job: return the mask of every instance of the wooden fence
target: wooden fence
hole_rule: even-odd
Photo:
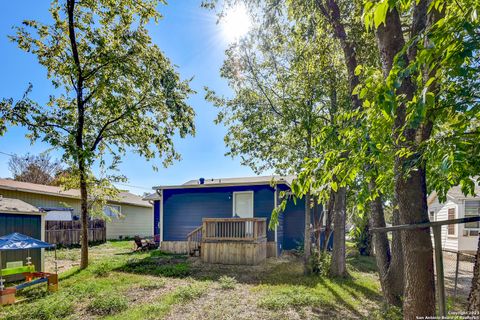
[[[71,246],[80,244],[81,226],[81,221],[45,221],[45,240],[46,242],[62,246]],[[104,220],[89,220],[88,235],[89,242],[94,243],[106,242],[106,225]]]

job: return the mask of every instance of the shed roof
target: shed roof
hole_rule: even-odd
[[[66,198],[80,199],[80,193],[79,189],[74,189],[64,190],[62,187],[45,185],[32,183],[16,181],[11,179],[0,179],[0,190],[9,190],[40,194],[56,196]],[[125,191],[121,191],[118,195],[119,200],[111,200],[114,202],[133,205],[137,206],[148,207],[152,207],[149,203],[142,200],[142,197],[136,195]]]
[[[7,198],[1,197],[0,200],[0,212],[9,212],[28,213],[37,214],[41,212],[38,208],[25,202],[18,199]]]
[[[253,185],[271,184],[273,182],[278,184],[282,184],[291,185],[292,181],[296,178],[294,175],[281,176],[277,175],[272,175],[270,176],[239,177],[233,178],[217,178],[205,179],[203,184],[200,183],[200,179],[190,180],[180,185],[155,186],[153,189],[173,189],[196,188],[212,187],[223,186]],[[153,200],[159,198],[154,193],[144,198],[144,199]]]

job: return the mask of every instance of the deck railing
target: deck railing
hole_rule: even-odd
[[[187,235],[188,247],[188,252],[190,255],[194,255],[196,250],[199,250],[202,239],[202,226],[200,226],[195,229]]]
[[[253,241],[266,239],[266,218],[204,218],[202,225],[203,241],[213,240],[218,241],[226,240],[231,241],[243,241],[248,240]]]

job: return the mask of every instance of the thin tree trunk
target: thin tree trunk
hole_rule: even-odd
[[[308,193],[305,196],[305,225],[304,248],[304,274],[309,274],[311,270],[310,266],[311,246],[311,219],[310,196],[310,192],[306,192]]]
[[[328,247],[328,244],[330,239],[332,227],[332,220],[334,207],[335,197],[335,192],[331,189],[329,200],[327,206],[327,211],[324,213],[326,214],[325,219],[325,239],[323,245],[321,249],[323,251],[327,251]]]
[[[389,268],[387,273],[385,277],[388,284],[391,288],[390,290],[394,297],[399,299],[399,303],[398,306],[401,306],[401,299],[404,293],[404,273],[403,252],[401,240],[401,232],[392,232],[391,253],[391,259]],[[393,218],[393,225],[398,225],[400,224],[398,207],[396,208],[397,201],[394,201]],[[392,304],[397,305],[396,302]]]
[[[334,212],[334,219],[333,248],[331,265],[330,269],[330,273],[332,276],[343,277],[347,275],[346,268],[346,257],[345,234],[346,212],[346,187],[342,187],[337,190],[335,197]]]
[[[472,282],[471,289],[469,296],[468,303],[469,303],[468,307],[468,311],[476,312],[477,315],[480,314],[480,239],[479,237],[478,245],[475,262]]]
[[[81,233],[81,258],[80,269],[84,269],[88,267],[88,222],[88,204],[87,183],[85,175],[85,169],[84,165],[81,160],[79,165],[80,177],[80,183],[81,205],[81,226],[82,224]]]
[[[391,251],[387,233],[373,233],[373,243],[375,250],[375,255],[377,266],[379,271],[380,279],[383,295],[387,303],[393,305],[401,307],[402,303],[401,299],[403,292],[403,265],[399,265],[397,261],[402,261],[402,252],[398,252],[398,241],[399,237],[395,235],[396,245],[394,254],[396,257],[394,258]],[[370,203],[370,210],[369,223],[372,228],[382,228],[386,226],[385,222],[382,198],[380,195]],[[372,179],[369,184],[369,190],[376,190],[375,182]]]

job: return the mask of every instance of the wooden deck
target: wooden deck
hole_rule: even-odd
[[[204,262],[210,263],[229,264],[254,265],[261,263],[265,260],[267,255],[266,218],[204,218],[202,221],[202,226],[192,231],[188,236],[188,247],[190,254],[196,255],[198,253]]]

